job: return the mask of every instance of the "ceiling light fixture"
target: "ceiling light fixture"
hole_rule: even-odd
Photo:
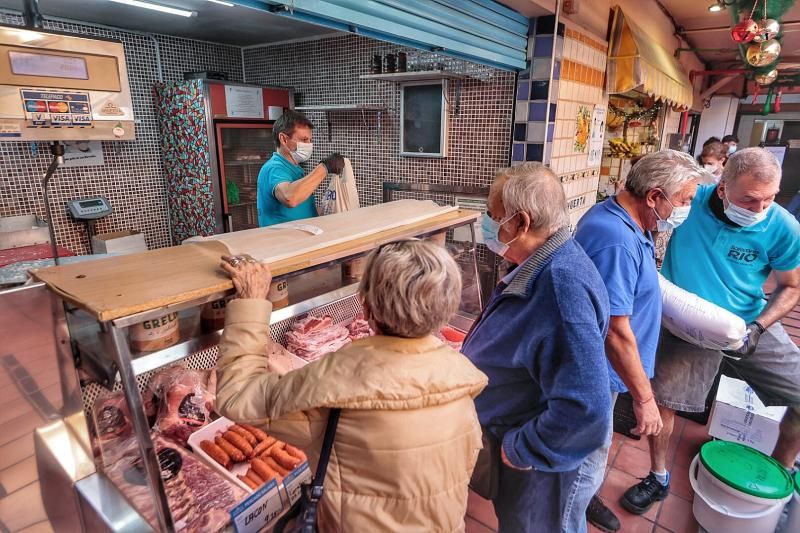
[[[210,2],[221,5],[229,7],[234,7],[235,5],[234,3],[222,0],[207,0]]]
[[[176,15],[184,17],[192,17],[197,16],[197,12],[153,3],[140,0],[108,0],[113,2],[156,11],[164,13]]]

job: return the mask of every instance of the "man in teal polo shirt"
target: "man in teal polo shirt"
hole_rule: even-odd
[[[344,161],[340,154],[334,153],[320,163],[308,175],[299,165],[311,158],[313,149],[312,138],[313,123],[301,113],[288,109],[273,125],[273,135],[277,150],[260,170],[257,183],[257,204],[260,227],[318,216],[313,196],[316,189],[328,174],[338,174],[342,172]]]
[[[699,187],[687,220],[672,235],[662,269],[664,276],[677,285],[741,317],[748,325],[744,345],[738,350],[724,353],[695,346],[662,329],[657,353],[655,375],[651,382],[663,423],[662,433],[650,437],[651,474],[623,495],[623,507],[640,515],[668,495],[669,487],[666,459],[675,410],[701,412],[705,410],[705,401],[723,359],[727,367],[750,385],[765,404],[789,406],[780,426],[780,435],[772,456],[789,469],[800,452],[800,351],[779,323],[800,301],[800,225],[785,209],[773,203],[780,186],[781,166],[771,153],[761,148],[749,148],[733,153],[725,167],[720,184]],[[770,298],[766,299],[763,286],[771,273],[777,284]]]

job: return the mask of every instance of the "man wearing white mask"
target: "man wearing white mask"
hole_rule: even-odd
[[[721,141],[726,147],[727,152],[728,156],[729,156],[736,152],[738,146],[739,140],[737,136],[729,134],[724,136]]]
[[[630,392],[637,424],[632,433],[645,436],[658,434],[663,426],[649,381],[654,372],[661,317],[661,300],[652,231],[674,230],[688,217],[692,200],[696,193],[698,182],[704,172],[690,155],[672,150],[664,150],[646,155],[634,164],[627,178],[624,190],[591,208],[578,224],[575,239],[582,246],[602,277],[609,295],[611,317],[605,345],[609,368],[612,409],[619,393]],[[583,488],[594,494],[602,483],[613,432],[609,431],[605,443],[585,460],[580,479]],[[595,496],[587,510],[588,521],[603,530],[613,532],[620,528],[619,519]]]
[[[482,220],[483,239],[491,250],[519,266],[501,281],[463,344],[462,352],[489,377],[489,384],[475,400],[479,419],[492,451],[482,469],[495,467],[500,471],[496,494],[484,494],[492,497],[501,533],[555,532],[582,533],[586,531],[585,511],[593,492],[579,492],[576,484],[584,458],[603,443],[611,421],[608,373],[603,346],[608,320],[608,298],[598,271],[571,235],[563,186],[553,172],[542,164],[533,162],[500,170],[490,190],[487,213]]]
[[[780,426],[780,435],[772,456],[788,468],[792,468],[800,449],[800,351],[778,322],[793,309],[800,298],[800,225],[785,209],[773,203],[780,186],[781,167],[774,155],[760,147],[736,151],[729,159],[719,184],[699,187],[688,220],[672,234],[662,269],[663,275],[677,285],[741,317],[748,325],[744,344],[738,351],[723,352],[697,347],[662,330],[657,352],[655,375],[651,383],[664,426],[659,435],[650,435],[651,473],[624,494],[621,504],[632,513],[643,514],[657,501],[663,500],[670,490],[666,458],[676,410],[704,412],[706,398],[721,364],[750,385],[766,405],[789,406]],[[770,298],[766,300],[763,285],[771,274],[777,285]]]
[[[336,152],[319,163],[307,176],[299,164],[310,160],[313,151],[312,136],[313,125],[305,115],[293,110],[287,110],[276,120],[272,131],[276,146],[276,151],[260,170],[257,182],[257,204],[260,227],[317,216],[317,211],[313,196],[316,189],[328,174],[341,174],[344,164],[343,157]]]

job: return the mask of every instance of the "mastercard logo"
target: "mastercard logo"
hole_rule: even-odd
[[[49,111],[52,113],[69,113],[69,107],[68,103],[64,102],[49,102]]]
[[[26,100],[25,103],[26,110],[29,112],[47,112],[47,102],[39,100]]]

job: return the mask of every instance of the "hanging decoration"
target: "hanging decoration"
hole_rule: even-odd
[[[763,74],[755,74],[754,80],[758,85],[762,86],[766,86],[770,85],[775,82],[779,74],[777,69],[773,69]]]
[[[663,103],[659,101],[654,101],[649,108],[637,106],[631,110],[627,110],[619,107],[609,102],[609,110],[615,115],[622,117],[624,123],[633,125],[633,122],[638,122],[651,121],[656,118],[663,105]]]
[[[752,41],[759,43],[773,39],[780,33],[781,29],[780,23],[774,19],[762,19],[758,25],[758,29]]]
[[[750,18],[748,18],[733,26],[731,33],[731,37],[736,43],[745,44],[753,41],[755,38],[759,31],[759,26],[757,22]]]
[[[746,55],[746,59],[749,64],[754,67],[764,67],[776,62],[780,56],[781,46],[777,40],[773,39],[759,43],[752,43],[747,48]]]

